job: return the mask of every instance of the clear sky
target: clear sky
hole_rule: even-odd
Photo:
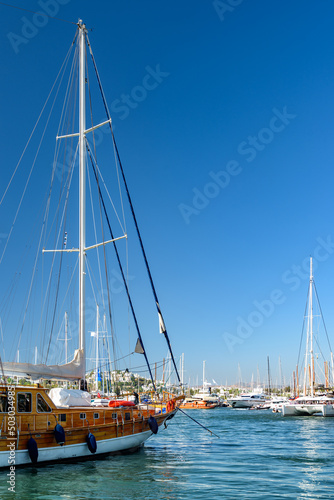
[[[334,344],[334,286],[333,165],[334,68],[333,43],[334,4],[331,0],[270,0],[189,0],[162,2],[151,1],[15,0],[14,5],[33,11],[48,11],[52,19],[1,5],[1,144],[0,197],[7,185],[75,33],[75,27],[53,17],[75,22],[81,17],[90,29],[89,35],[113,119],[115,131],[165,319],[176,357],[185,354],[185,382],[202,383],[202,363],[205,359],[207,380],[232,383],[239,379],[238,364],[243,380],[265,378],[269,355],[273,379],[278,376],[278,357],[287,382],[296,365],[308,285],[309,256],[314,257],[315,279],[329,335]],[[16,199],[11,203],[10,192],[7,206],[0,206],[0,246],[2,250],[12,222]],[[35,196],[39,194],[38,181]]]

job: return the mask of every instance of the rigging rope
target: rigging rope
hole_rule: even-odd
[[[321,317],[323,322],[326,335],[329,347],[331,352],[332,352],[332,350],[328,334],[326,325],[324,320],[324,316],[323,315],[322,310],[318,296],[317,287],[316,289],[315,281],[314,284],[314,288],[316,296],[320,311]]]
[[[127,283],[125,277],[122,265],[115,241],[113,241],[113,245],[120,270],[130,306],[135,324],[138,336],[144,351],[143,353],[150,372],[151,379],[155,392],[156,390],[152,372],[150,367],[142,338],[136,316],[133,306]],[[104,212],[108,226],[112,241],[114,237],[112,230],[104,201],[99,184],[98,179],[97,173],[91,153],[88,142],[86,140],[86,145],[89,156],[95,177],[97,183],[99,196]],[[108,288],[108,296],[109,294],[109,286]],[[105,245],[102,246],[105,248]]]
[[[158,298],[149,266],[138,225],[133,206],[131,197],[128,188],[122,164],[116,142],[111,122],[111,118],[103,90],[102,85],[97,68],[91,47],[87,35],[87,40],[91,56],[103,102],[108,120],[110,120],[109,124],[116,153],[122,176],[130,207],[137,233],[142,252],[146,267],[157,308],[159,319],[161,318],[162,332],[164,335],[170,352],[174,367],[180,385],[181,385],[181,381],[172,350],[169,338],[160,307]]]
[[[301,351],[303,337],[305,325],[306,312],[307,308],[308,300],[310,291],[309,287],[308,289],[307,296],[304,313],[303,320],[302,330],[301,335],[299,349],[297,361],[297,365],[298,367],[299,363]]]
[[[320,316],[322,320],[324,327],[329,347],[332,353],[332,350],[328,334],[326,325],[324,319],[316,286],[314,279],[312,281],[315,294],[320,313]],[[303,324],[301,337],[300,342],[298,355],[297,366],[299,365],[301,350],[303,336],[305,325],[306,312],[310,295],[311,288],[312,284],[310,282],[310,286],[308,288],[307,298],[305,307]],[[313,335],[313,338],[316,344],[323,359],[325,360],[325,357],[321,349],[317,336]],[[304,366],[304,379],[308,376],[305,370],[307,370],[306,362],[306,358],[301,365],[300,370],[301,368],[301,372]],[[323,374],[322,368],[321,371]],[[305,379],[304,382],[305,385]]]
[[[30,142],[38,124],[41,118],[45,108],[49,100],[54,88],[61,73],[65,64],[66,67],[72,48],[73,44],[75,39],[74,39],[61,67],[44,104],[40,113],[27,142],[22,153],[20,158],[15,168],[10,180],[0,201],[0,205],[2,204],[9,188],[14,178],[18,168],[21,162],[27,148]]]
[[[179,407],[178,406],[178,411],[179,411],[199,425],[203,428],[209,432],[210,432],[210,434],[215,436],[215,437],[219,438],[219,436],[217,435],[212,431],[206,427],[204,426],[192,417],[185,412]]]
[[[45,359],[45,364],[47,361],[51,344],[53,334],[54,330],[54,326],[55,322],[58,303],[58,299],[60,287],[61,270],[63,261],[63,254],[61,251],[59,266],[57,283],[56,290],[56,295],[55,299],[51,326],[48,346]],[[65,204],[64,213],[64,221],[60,227],[63,226],[62,236],[62,240],[64,243],[65,229],[65,222],[67,213],[68,205],[68,199],[70,187],[71,183],[69,181]],[[60,231],[59,230],[58,241],[59,239]]]
[[[113,351],[114,359],[114,367],[116,370],[116,349],[112,318],[111,309],[111,301],[109,285],[108,268],[107,264],[106,251],[105,245],[103,245],[103,251],[105,271],[107,287],[108,303],[109,318],[111,330],[112,347]],[[92,132],[93,136],[94,158],[97,159],[96,151],[96,147],[94,127],[93,116],[92,103],[89,80],[88,71],[86,71],[88,87],[90,107],[91,121]],[[100,217],[102,238],[103,244],[105,241],[104,235],[103,220],[101,202],[101,196],[99,196],[99,201]],[[94,171],[96,181],[99,189],[99,182],[98,171],[96,175]],[[87,51],[86,54],[86,66],[88,65],[87,56]],[[88,145],[87,137],[86,141]],[[98,249],[96,253],[98,254]]]

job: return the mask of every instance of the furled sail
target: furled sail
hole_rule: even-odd
[[[41,379],[70,380],[77,380],[83,378],[85,374],[84,371],[84,354],[83,350],[77,349],[75,352],[73,360],[68,363],[61,365],[32,364],[30,363],[6,362],[2,363],[4,372],[14,374],[26,375],[30,377],[34,380]]]

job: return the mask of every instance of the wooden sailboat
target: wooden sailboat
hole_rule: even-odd
[[[74,252],[78,255],[79,295],[79,344],[72,360],[61,365],[55,365],[11,362],[1,362],[1,368],[3,381],[0,387],[0,467],[6,467],[10,464],[18,465],[93,457],[99,455],[134,450],[141,446],[152,434],[156,434],[161,425],[174,416],[183,399],[182,395],[168,393],[155,400],[141,403],[139,396],[133,405],[92,406],[90,393],[87,393],[85,335],[86,331],[85,300],[86,255],[92,247],[86,245],[86,173],[87,153],[91,155],[86,136],[102,125],[109,125],[112,133],[110,116],[101,124],[86,128],[86,55],[87,31],[83,22],[79,20],[76,38],[79,69],[79,131],[58,136],[58,140],[78,138],[79,162],[79,243],[78,248],[56,250],[52,252]],[[49,392],[42,384],[42,380],[56,380],[77,382],[80,389],[53,388]],[[18,374],[27,376],[38,383],[30,386],[20,386],[8,381],[6,374]],[[148,269],[159,318],[160,332],[164,334],[170,345],[151,275]],[[140,332],[137,327],[138,340],[135,352],[147,358]],[[104,251],[108,243],[115,246],[115,238],[111,235],[110,240],[97,243],[93,248],[102,247]],[[128,288],[125,282],[126,291],[130,301]],[[154,382],[152,378],[153,391],[156,395]],[[133,310],[131,300],[129,309]]]

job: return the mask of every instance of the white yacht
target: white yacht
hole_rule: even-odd
[[[196,400],[200,400],[204,401],[218,404],[220,401],[219,396],[216,394],[211,393],[211,390],[202,390],[192,396],[192,399]]]
[[[282,410],[282,406],[283,404],[287,404],[289,401],[287,397],[279,396],[277,397],[273,397],[270,402],[270,410],[271,408],[273,412],[279,412]]]
[[[282,405],[282,416],[301,416],[316,415],[316,414],[328,417],[330,416],[334,416],[334,397],[329,397],[324,395],[322,396],[302,396],[290,401],[287,403]]]
[[[268,398],[265,394],[256,392],[257,393],[253,392],[252,393],[244,394],[240,394],[242,395],[232,398],[228,398],[227,401],[232,408],[251,408],[251,407],[266,403],[268,402]]]

